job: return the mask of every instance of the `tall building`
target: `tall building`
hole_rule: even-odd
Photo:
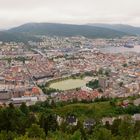
[[[99,77],[99,84],[101,87],[104,92],[107,86],[107,78],[105,77]]]

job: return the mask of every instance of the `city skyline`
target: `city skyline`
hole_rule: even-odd
[[[139,9],[140,1],[138,0],[117,0],[119,1],[111,0],[75,0],[77,1],[71,0],[72,1],[64,0],[58,0],[60,1],[52,0],[32,0],[28,1],[18,0],[0,0],[0,21],[1,21],[0,25],[0,29],[5,29],[20,25],[25,23],[34,22],[45,22],[62,23],[79,24],[96,23],[123,24],[127,24],[135,26],[140,26],[140,7]]]

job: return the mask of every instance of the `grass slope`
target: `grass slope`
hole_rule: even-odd
[[[54,109],[52,109],[53,112],[59,115],[64,116],[70,113],[74,114],[79,118],[83,120],[83,119],[88,118],[101,118],[107,116],[114,116],[115,114],[115,107],[111,106],[109,102],[107,101],[105,102],[90,103],[88,104],[83,103],[73,104],[67,105],[62,107],[58,107]]]

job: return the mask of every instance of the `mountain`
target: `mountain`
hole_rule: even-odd
[[[140,35],[140,27],[136,27],[128,25],[122,24],[104,24],[97,23],[93,24],[87,24],[87,25],[95,27],[100,27],[114,30],[123,32],[129,34]]]
[[[7,41],[24,42],[28,42],[29,40],[36,41],[40,41],[40,39],[36,37],[36,35],[40,35],[57,36],[63,36],[67,37],[76,36],[84,36],[88,38],[110,38],[121,37],[127,35],[132,35],[132,33],[124,32],[120,30],[120,31],[112,28],[106,27],[101,27],[103,26],[97,27],[93,25],[78,25],[68,24],[50,23],[29,23],[4,31],[0,31],[0,41]]]
[[[57,36],[64,36],[68,37],[73,36],[84,36],[88,38],[110,38],[121,37],[125,35],[130,35],[130,34],[122,32],[123,31],[118,31],[111,29],[109,29],[101,27],[97,27],[86,25],[79,25],[67,24],[49,23],[28,23],[12,29],[8,30],[8,32],[13,33],[21,33],[31,35],[40,35]]]
[[[17,42],[22,42],[26,43],[31,40],[34,41],[41,41],[41,39],[37,38],[38,37],[28,35],[21,33],[14,33],[7,31],[0,31],[0,41],[7,42],[12,42],[10,41]]]

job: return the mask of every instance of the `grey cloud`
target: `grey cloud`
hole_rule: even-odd
[[[140,0],[0,0],[0,28],[7,28],[13,26],[14,26],[28,22],[61,22],[81,24],[93,22],[112,23],[120,23],[136,25],[140,25],[140,9],[139,4],[140,6]]]

